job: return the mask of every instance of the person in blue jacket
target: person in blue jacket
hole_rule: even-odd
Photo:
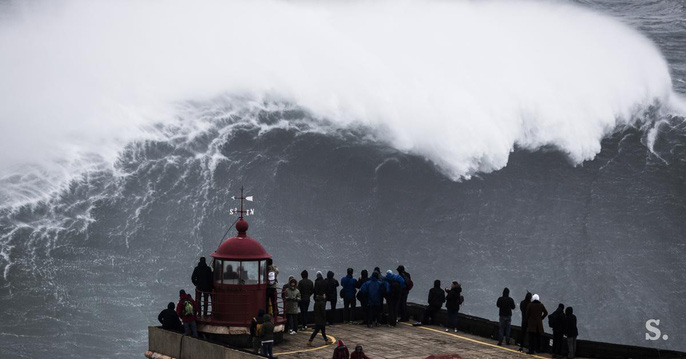
[[[402,293],[405,288],[405,281],[403,277],[397,274],[393,274],[392,270],[387,270],[385,278],[389,291],[387,295],[388,315],[388,325],[394,327],[396,326],[398,308],[402,294]]]
[[[356,287],[357,281],[353,276],[353,269],[348,267],[347,271],[347,275],[341,279],[341,284],[343,293],[344,305],[344,317],[343,322],[353,322],[354,318],[354,314],[356,307],[356,293],[357,291]]]
[[[367,280],[361,287],[361,292],[364,293],[367,300],[367,326],[370,327],[374,325],[378,326],[382,309],[383,302],[383,298],[388,291],[388,284],[380,280],[381,277],[379,272],[374,272],[371,279]]]

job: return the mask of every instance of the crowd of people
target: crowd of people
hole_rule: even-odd
[[[339,282],[332,271],[328,271],[326,277],[318,270],[314,281],[310,280],[308,270],[300,272],[300,281],[290,275],[286,284],[279,288],[278,269],[268,258],[265,277],[267,286],[264,309],[260,309],[252,321],[250,331],[254,351],[272,358],[274,338],[274,317],[279,316],[276,293],[280,292],[283,301],[288,333],[294,335],[300,330],[308,329],[307,324],[313,322],[314,326],[308,341],[308,346],[314,346],[313,341],[320,332],[325,344],[333,344],[333,340],[326,335],[326,326],[332,326],[340,319],[344,323],[356,323],[358,302],[362,315],[362,324],[370,328],[376,327],[385,322],[388,327],[395,327],[397,321],[408,321],[407,298],[414,285],[411,277],[402,264],[396,268],[397,274],[389,269],[383,275],[379,267],[375,267],[371,274],[365,269],[355,278],[353,268],[348,268],[346,274]],[[528,353],[533,354],[542,351],[543,320],[547,317],[553,332],[553,357],[561,357],[562,342],[566,336],[568,351],[567,358],[574,358],[576,349],[577,325],[573,309],[560,304],[555,312],[549,315],[538,294],[528,293],[520,303],[522,332],[519,339],[520,351],[524,350],[525,339],[528,335]],[[164,329],[183,332],[187,335],[198,336],[196,320],[201,311],[207,316],[208,297],[213,288],[212,271],[202,256],[190,279],[196,287],[196,299],[203,295],[204,300],[199,305],[190,294],[180,289],[177,305],[172,302],[157,317]],[[447,310],[444,326],[446,331],[458,331],[458,312],[463,303],[462,286],[455,279],[449,287],[442,288],[440,280],[435,280],[428,294],[428,304],[420,321],[412,325],[437,324],[438,314],[444,304]],[[498,345],[510,344],[512,313],[516,306],[508,288],[504,288],[502,296],[497,299],[496,305],[499,309]],[[334,352],[334,358],[367,358],[359,344],[351,355],[340,339]],[[343,301],[343,317],[337,319],[336,308],[339,296]],[[314,320],[308,317],[312,300]]]

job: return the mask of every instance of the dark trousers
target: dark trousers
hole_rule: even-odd
[[[380,321],[380,317],[382,310],[382,306],[380,305],[368,305],[367,308],[368,308],[367,315],[367,324],[370,325],[381,322]]]
[[[568,346],[568,352],[567,357],[568,359],[572,359],[575,357],[576,351],[576,337],[569,337],[567,338]]]
[[[301,314],[301,322],[303,327],[307,326],[308,320],[307,321],[308,313],[310,303],[309,299],[308,301],[301,301],[299,302],[299,306]]]
[[[344,298],[344,321],[353,321],[356,307],[356,299],[353,297],[349,298]]]
[[[273,341],[268,341],[270,342],[264,342],[262,343],[263,355],[269,358],[274,358],[273,355]]]
[[[528,353],[540,352],[540,348],[541,342],[540,334],[536,332],[528,332],[529,340],[529,349]]]
[[[457,329],[457,325],[459,309],[448,309],[447,312],[446,328],[453,329]]]
[[[396,326],[397,314],[397,310],[399,299],[400,298],[389,298],[387,302],[388,308],[388,324],[392,326]]]
[[[328,301],[330,305],[330,309],[327,314],[327,317],[329,325],[333,325],[335,321],[336,318],[335,317],[336,311],[335,313],[336,308],[337,300],[332,300],[334,301]]]
[[[368,309],[367,302],[365,301],[360,301],[360,305],[363,317],[363,324],[368,324]]]
[[[398,306],[398,313],[401,319],[401,321],[408,321],[409,319],[409,314],[407,311],[407,304],[408,296],[409,292],[402,292],[400,300]]]
[[[555,354],[561,354],[562,350],[563,335],[563,331],[561,330],[555,330],[554,328],[553,333],[553,342],[552,353]]]
[[[196,295],[195,297],[198,301],[199,308],[202,312],[204,317],[208,315],[208,309],[209,301],[211,297],[209,292],[205,292],[201,293],[196,287],[196,292],[195,290]],[[201,294],[202,296],[202,302],[201,299]]]
[[[289,329],[297,332],[298,330],[298,314],[288,314],[287,317],[288,321]]]
[[[440,307],[428,306],[425,310],[423,315],[422,322],[424,324],[435,324],[436,320],[436,314],[440,311]]]
[[[276,288],[269,288],[269,286],[266,290],[266,295],[265,310],[268,312],[266,313],[272,315],[273,317],[278,316],[278,312],[276,292]]]
[[[315,325],[315,327],[313,332],[311,335],[309,340],[312,341],[321,330],[321,332],[323,337],[325,341],[328,340],[326,333],[325,326],[323,325]]]
[[[506,343],[509,344],[510,339],[511,325],[511,316],[501,316],[500,315],[499,320],[498,343],[502,343],[503,337],[507,338],[506,339]]]
[[[527,331],[528,321],[524,320],[522,320],[521,324],[520,341],[519,339],[520,347],[520,348],[524,348],[524,342],[526,337]]]

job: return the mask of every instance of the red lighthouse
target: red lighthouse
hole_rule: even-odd
[[[252,200],[252,196],[245,197],[241,187],[241,196],[234,199],[239,199],[241,203],[241,208],[231,210],[231,214],[238,213],[240,216],[235,225],[237,235],[223,241],[212,255],[213,259],[214,289],[211,295],[211,315],[198,318],[198,330],[205,333],[217,335],[216,339],[236,345],[249,345],[248,337],[252,318],[256,315],[259,309],[265,309],[267,284],[266,275],[266,260],[272,257],[257,240],[246,235],[250,224],[242,218],[244,214],[248,215],[254,213],[252,210],[244,210],[243,205],[244,200]],[[284,318],[277,316],[274,320],[276,332],[282,335]],[[283,313],[283,309],[277,312]]]

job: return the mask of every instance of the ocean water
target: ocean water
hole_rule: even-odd
[[[682,1],[364,1],[315,3],[306,1],[228,1],[172,2],[63,0],[59,1],[0,1],[0,206],[0,357],[125,358],[141,356],[147,345],[147,327],[182,288],[191,289],[190,275],[198,257],[211,255],[234,218],[228,214],[242,185],[255,199],[249,232],[272,254],[284,277],[308,269],[344,274],[347,267],[393,269],[403,263],[416,283],[409,299],[423,304],[434,279],[461,281],[466,301],[461,312],[497,320],[496,300],[506,285],[518,303],[529,289],[551,310],[560,302],[575,308],[580,338],[685,351],[686,216],[686,4]],[[657,319],[668,340],[646,341],[646,320]]]

